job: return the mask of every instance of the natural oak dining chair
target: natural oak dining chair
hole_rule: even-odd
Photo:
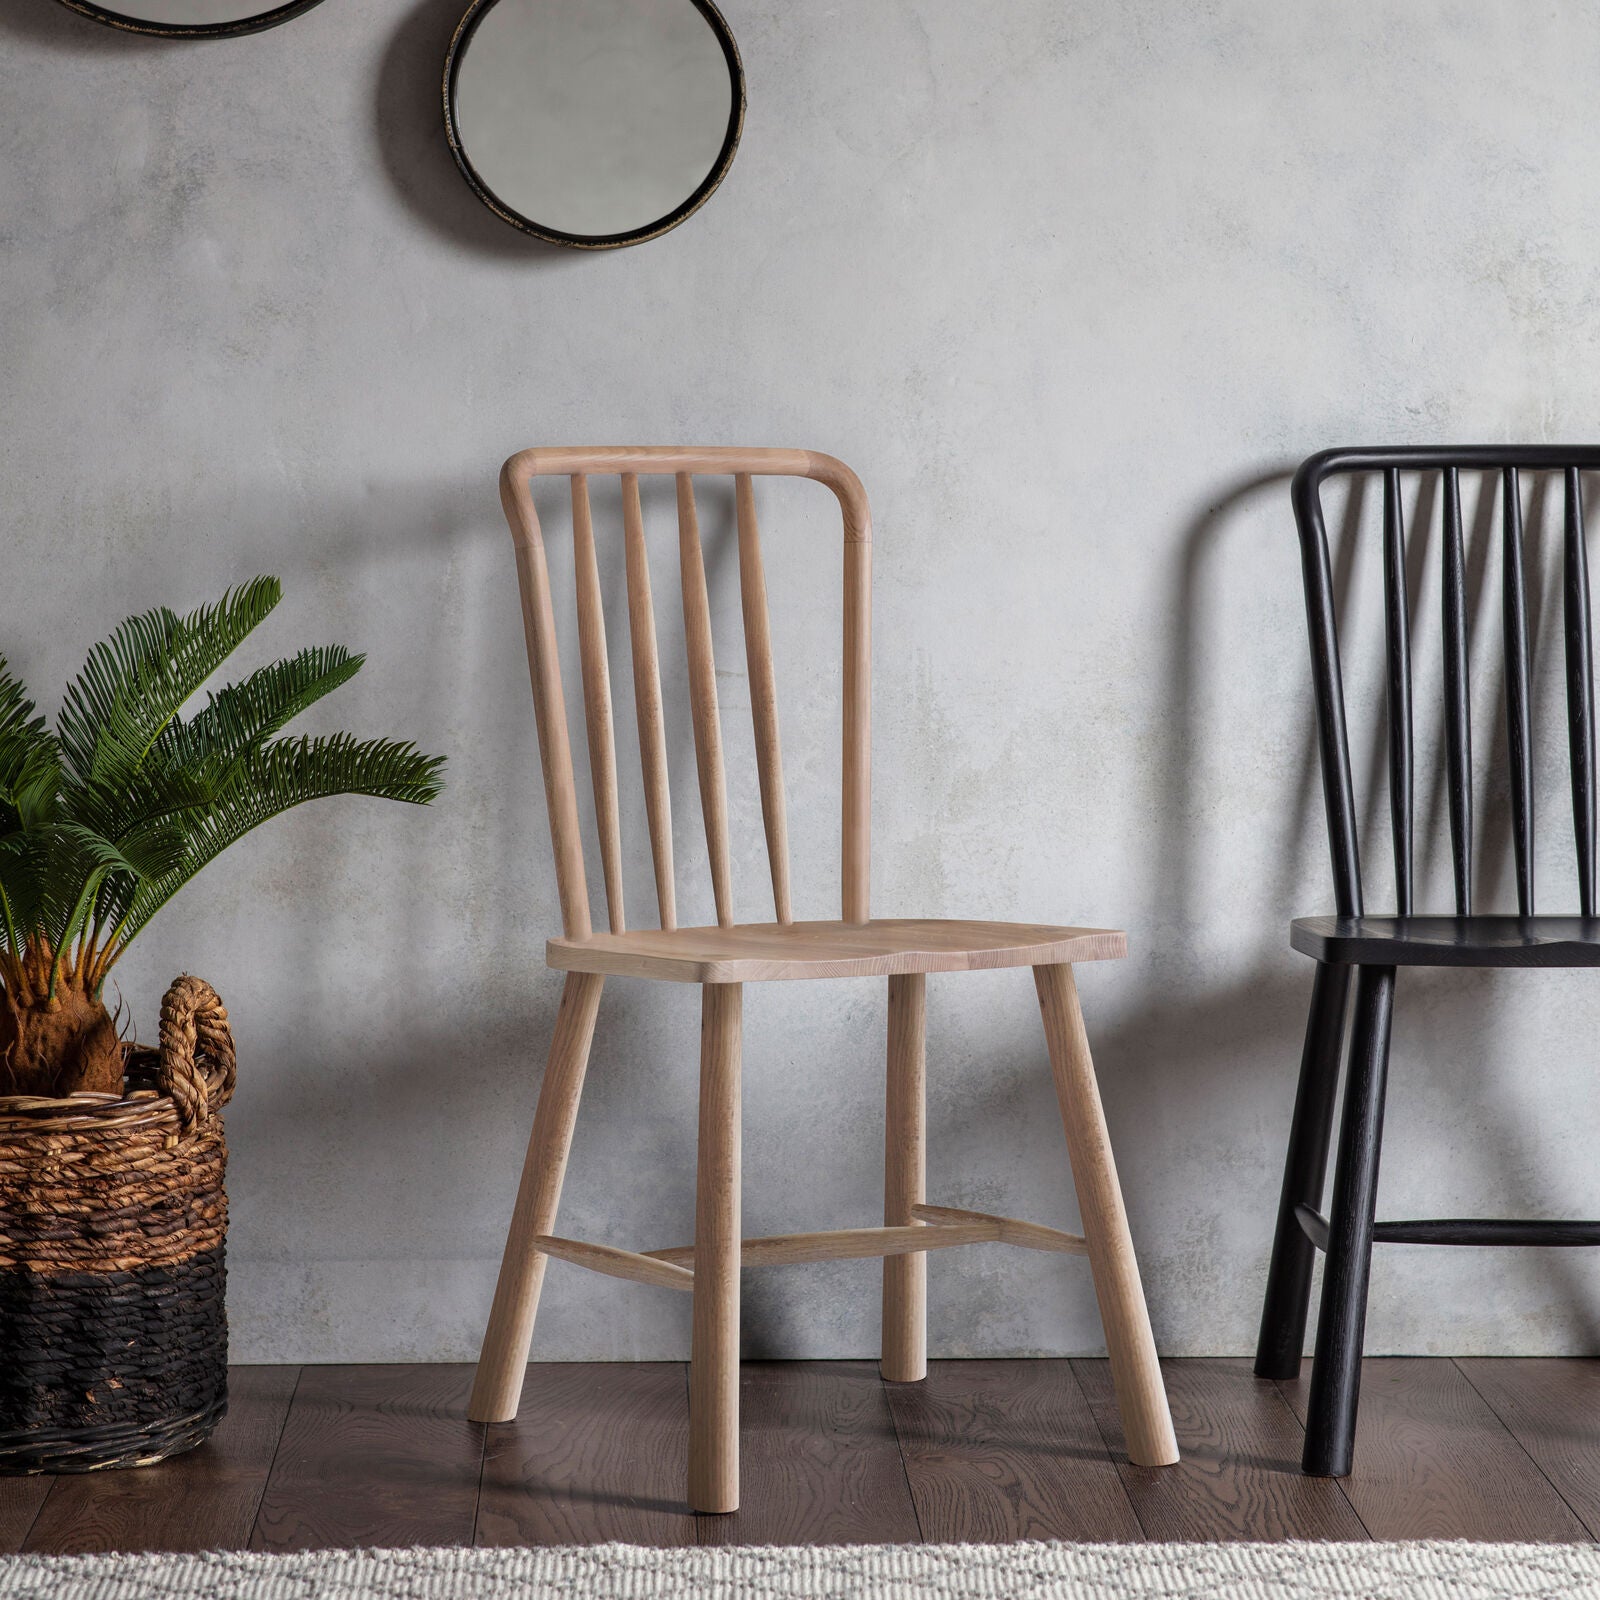
[[[883,1256],[882,1376],[912,1382],[926,1376],[926,1251],[982,1241],[1088,1256],[1131,1460],[1152,1467],[1177,1460],[1176,1446],[1076,991],[1072,963],[1122,957],[1126,938],[1118,931],[973,921],[872,919],[869,909],[870,516],[858,477],[837,459],[798,449],[540,448],[513,455],[501,473],[501,497],[513,535],[564,932],[547,944],[547,963],[567,974],[469,1411],[475,1421],[510,1420],[519,1405],[545,1264],[552,1256],[616,1277],[692,1293],[688,1500],[693,1510],[719,1514],[737,1509],[740,1267]],[[885,1226],[746,1239],[741,1236],[741,998],[745,982],[848,977],[888,977]],[[1082,1235],[995,1215],[925,1203],[924,1001],[927,972],[1032,967],[1084,1231]],[[641,1252],[557,1237],[552,1232],[604,980],[609,975],[702,985],[697,1181],[693,1245]],[[815,480],[832,491],[842,512],[844,577],[841,915],[838,921],[795,921],[766,588],[753,479],[773,475]],[[709,601],[694,489],[695,474],[734,477],[744,642],[774,921],[736,925],[732,913],[728,804]],[[679,927],[659,658],[639,476],[666,473],[676,477],[679,569],[697,772],[717,926]],[[631,664],[658,927],[635,929],[625,919],[617,769],[608,651],[588,482],[591,474],[620,474]],[[548,569],[531,484],[546,475],[569,476],[582,693],[608,928],[596,932],[591,915]]]
[[[1596,755],[1591,618],[1581,474],[1600,470],[1600,446],[1535,446],[1337,448],[1307,458],[1294,477],[1291,496],[1299,537],[1336,913],[1292,922],[1291,945],[1317,962],[1254,1368],[1262,1378],[1293,1378],[1300,1370],[1315,1251],[1327,1252],[1308,1403],[1303,1469],[1313,1475],[1345,1476],[1352,1466],[1372,1246],[1376,1243],[1453,1246],[1600,1246],[1600,1221],[1470,1219],[1374,1220],[1397,969],[1600,967],[1600,920],[1596,916]],[[1321,496],[1333,478],[1381,478],[1386,720],[1393,913],[1366,912],[1332,570]],[[1566,724],[1580,915],[1535,915],[1533,718],[1523,503],[1524,473],[1561,483]],[[1501,625],[1517,914],[1485,915],[1475,906],[1473,772],[1468,585],[1462,519],[1462,474],[1483,475],[1500,509]],[[1413,674],[1402,473],[1434,478],[1440,491],[1443,751],[1455,914],[1418,914],[1415,897]],[[1343,1039],[1354,989],[1349,1061],[1331,1204],[1321,1211]]]

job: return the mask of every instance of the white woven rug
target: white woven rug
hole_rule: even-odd
[[[266,1555],[11,1557],[0,1559],[0,1600],[500,1600],[690,1600],[1061,1600],[1121,1600],[1121,1596],[1184,1600],[1492,1600],[1600,1595],[1600,1549],[1587,1546],[1419,1542],[1352,1544],[953,1545],[659,1550],[620,1545],[585,1548],[486,1550],[452,1548]]]

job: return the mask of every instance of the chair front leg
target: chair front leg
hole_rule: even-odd
[[[1254,1372],[1262,1378],[1285,1379],[1299,1375],[1316,1250],[1297,1220],[1296,1208],[1303,1204],[1320,1210],[1323,1196],[1351,971],[1349,966],[1319,962],[1315,976],[1258,1339]]]
[[[891,975],[888,994],[888,1034],[885,1133],[885,1225],[904,1226],[914,1223],[913,1207],[925,1201],[925,974]],[[916,1382],[926,1377],[926,1308],[927,1254],[920,1252],[886,1257],[883,1264],[882,1346],[881,1375],[888,1382]]]
[[[1382,1132],[1395,979],[1394,967],[1358,968],[1350,1063],[1329,1222],[1329,1236],[1308,1409],[1303,1468],[1310,1475],[1340,1477],[1348,1475],[1352,1464]]]
[[[739,1504],[739,1377],[741,1224],[741,1047],[742,987],[736,983],[703,985],[690,1391],[689,1504],[698,1513],[729,1513]]]
[[[1179,1457],[1071,965],[1061,964],[1033,968],[1095,1289],[1110,1359],[1111,1372],[1130,1459],[1137,1465],[1160,1466],[1175,1463]]]
[[[547,1257],[532,1247],[532,1240],[553,1230],[604,981],[600,975],[571,972],[566,978],[487,1329],[468,1406],[468,1418],[481,1423],[514,1419],[519,1404]]]

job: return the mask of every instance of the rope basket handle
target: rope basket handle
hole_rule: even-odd
[[[162,1001],[159,1030],[159,1056],[155,1072],[156,1089],[174,1099],[184,1133],[220,1110],[232,1096],[236,1082],[235,1048],[227,1011],[216,991],[200,978],[185,973],[173,981]]]

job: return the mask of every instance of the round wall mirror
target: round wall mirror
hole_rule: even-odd
[[[466,179],[485,204],[505,221],[548,242],[581,248],[613,248],[657,237],[687,218],[711,196],[732,163],[744,117],[743,71],[731,33],[712,0],[475,0],[453,38],[445,71],[445,113],[450,146]]]
[[[263,0],[116,0],[115,7],[100,5],[91,0],[61,0],[70,10],[108,25],[143,34],[176,38],[231,37],[255,32],[278,25],[312,8],[321,0],[281,0],[275,5]]]

